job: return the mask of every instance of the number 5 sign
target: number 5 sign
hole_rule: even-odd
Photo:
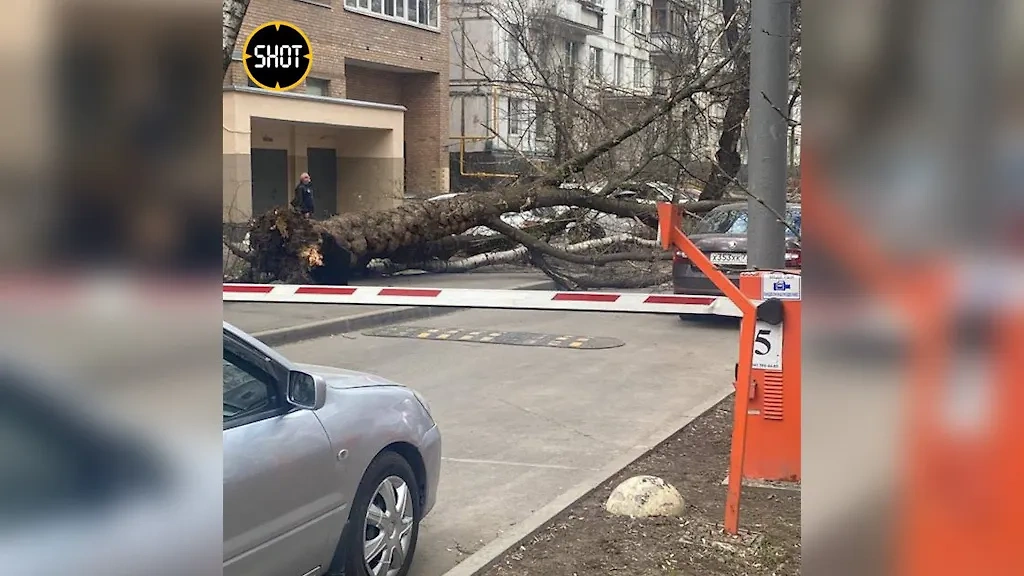
[[[774,325],[763,321],[757,321],[755,327],[755,335],[752,368],[757,369],[777,371],[782,371],[783,324]]]

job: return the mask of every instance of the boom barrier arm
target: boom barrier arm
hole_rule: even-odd
[[[727,278],[681,230],[681,218],[676,206],[670,203],[658,203],[660,241],[664,249],[676,248],[684,253],[732,302],[742,315],[736,382],[737,392],[735,396],[734,419],[725,518],[725,530],[733,535],[738,532],[740,505],[750,394],[740,392],[749,390],[752,382],[753,348],[755,336],[756,306],[742,291]]]

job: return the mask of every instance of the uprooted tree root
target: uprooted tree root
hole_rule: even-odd
[[[270,277],[286,283],[307,283],[312,281],[314,277],[313,270],[323,267],[325,263],[322,234],[315,229],[313,222],[290,208],[280,207],[258,216],[254,219],[249,232],[249,244],[256,248],[250,251],[249,258],[253,278],[258,280],[264,277]]]

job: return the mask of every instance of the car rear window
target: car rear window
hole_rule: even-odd
[[[743,235],[747,234],[748,216],[746,208],[734,208],[730,209],[713,210],[698,225],[694,233],[705,234],[724,234]],[[787,223],[799,232],[801,228],[801,211],[797,209],[789,209],[787,213]],[[786,235],[790,237],[794,236],[793,232],[787,228]]]

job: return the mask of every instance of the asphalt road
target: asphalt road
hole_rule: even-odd
[[[596,350],[374,337],[352,334],[283,345],[280,350],[292,360],[372,372],[410,386],[424,393],[443,432],[444,458],[438,504],[423,524],[411,576],[438,576],[600,468],[639,445],[731,385],[738,346],[735,321],[684,322],[675,316],[558,312],[472,310],[413,323],[434,328],[471,328],[498,332],[513,330],[573,336],[612,337],[626,342],[622,347]]]

